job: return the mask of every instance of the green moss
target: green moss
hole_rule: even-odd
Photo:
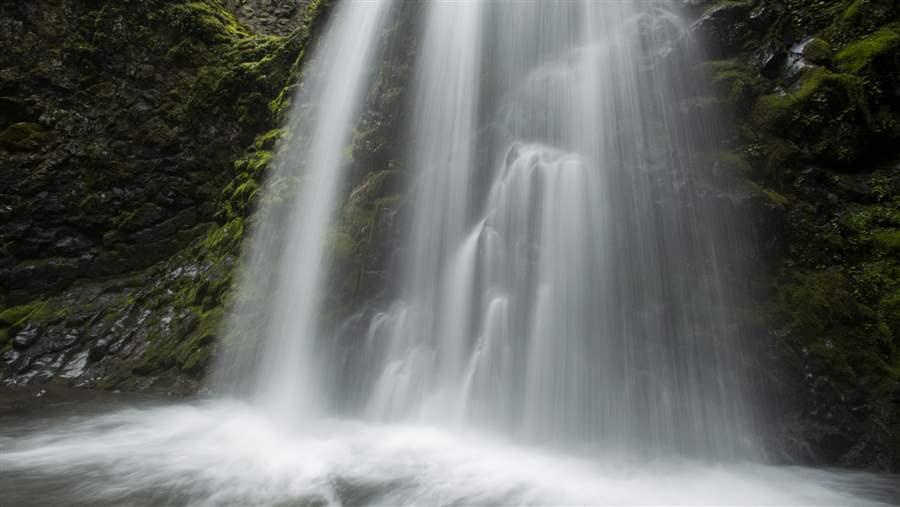
[[[854,0],[843,12],[840,17],[840,21],[847,22],[852,22],[858,18],[861,11],[861,7],[866,0]]]
[[[36,123],[23,122],[16,123],[8,127],[0,133],[0,146],[9,150],[24,151],[34,151],[41,147],[47,139],[47,133],[43,126]]]
[[[334,2],[334,0],[311,0],[308,4],[304,14],[303,25],[308,30],[312,29],[314,24],[316,24],[322,17],[326,10],[330,8]]]
[[[357,250],[356,247],[357,246],[356,242],[351,235],[343,231],[337,230],[330,233],[328,241],[328,249],[334,259],[340,261],[352,257]]]
[[[900,230],[891,230],[887,231],[881,231],[874,233],[873,238],[879,245],[891,251],[900,251]]]
[[[209,63],[209,56],[207,47],[203,42],[191,37],[186,37],[168,51],[166,56],[167,60],[177,64],[192,65],[203,65]]]
[[[243,237],[244,231],[244,219],[239,217],[233,219],[224,225],[220,227],[215,228],[208,233],[202,244],[204,250],[213,252],[236,251]]]
[[[733,171],[745,177],[750,175],[752,168],[745,158],[741,155],[731,151],[718,151],[715,156],[715,160],[723,164]]]
[[[285,128],[276,128],[258,136],[254,142],[254,148],[259,151],[272,150],[276,145],[285,135],[287,131]]]
[[[847,228],[857,233],[865,235],[869,235],[876,229],[900,227],[900,209],[896,208],[896,201],[868,205],[857,205],[850,208],[849,212],[842,222]]]
[[[749,186],[752,193],[779,207],[786,207],[789,203],[787,198],[781,194],[773,190],[761,186],[750,181]]]
[[[211,345],[214,341],[224,316],[224,312],[220,307],[201,315],[196,329],[184,340],[177,346],[173,353],[176,366],[183,371],[192,374],[198,374],[203,370],[212,354],[212,349]]]
[[[228,42],[235,38],[246,37],[250,35],[248,30],[239,24],[233,14],[217,0],[205,0],[207,1],[192,2],[171,5],[166,14],[171,25],[180,30],[185,34],[203,40],[216,43]]]
[[[841,109],[851,106],[864,106],[864,85],[862,80],[852,75],[834,73],[821,67],[805,75],[799,88],[794,93],[768,95],[760,98],[753,111],[753,121],[759,126],[775,130],[779,130],[791,125],[814,127],[828,120],[822,113],[839,113]]]
[[[711,75],[713,85],[720,96],[724,97],[727,104],[739,112],[745,111],[764,87],[763,81],[752,67],[736,59],[722,60],[710,62],[707,66],[708,70]]]
[[[887,27],[879,30],[863,39],[850,44],[838,53],[835,58],[835,62],[842,71],[855,73],[860,72],[875,59],[883,55],[895,55],[900,49],[900,33],[895,29]]]
[[[32,320],[44,320],[54,315],[55,313],[46,302],[41,301],[37,301],[27,304],[9,308],[0,313],[0,327],[7,328],[17,326],[21,326]]]
[[[787,310],[794,320],[794,324],[797,329],[809,334],[820,334],[832,326],[852,321],[858,313],[857,306],[849,290],[849,283],[847,277],[839,271],[832,271],[799,273],[795,274],[795,282],[786,290],[787,300]]]
[[[0,313],[0,349],[7,346],[11,338],[21,329],[30,323],[36,323],[40,324],[45,323],[66,317],[66,310],[63,308],[54,309],[48,302],[38,300],[25,305],[7,308]]]
[[[900,205],[896,196],[900,122],[897,98],[900,4],[891,0],[786,0],[779,9],[771,2],[754,2],[760,13],[769,12],[771,24],[758,31],[734,58],[707,64],[715,94],[734,114],[735,133],[726,132],[722,142],[728,151],[741,155],[751,164],[752,194],[765,204],[770,217],[760,244],[769,249],[759,255],[761,273],[769,262],[777,272],[759,285],[756,302],[769,301],[771,306],[753,322],[768,329],[781,366],[775,374],[780,382],[797,383],[789,389],[798,396],[798,411],[803,428],[826,429],[875,450],[863,457],[852,452],[838,458],[897,465],[897,425],[900,420],[896,396],[900,370]],[[784,41],[813,36],[803,48],[804,58],[817,66],[805,69],[797,80],[783,73],[759,75],[757,50],[771,45],[784,48]],[[811,436],[808,443],[818,451],[822,445]]]
[[[830,61],[833,52],[829,43],[823,39],[817,38],[813,38],[807,42],[803,49],[803,55],[809,61],[819,65],[825,65]]]
[[[392,195],[377,199],[374,204],[376,211],[387,210],[395,210],[403,203],[402,196],[398,195]]]
[[[259,177],[266,168],[271,164],[273,157],[273,152],[269,151],[257,151],[252,153],[248,160],[248,164],[247,168],[249,173],[252,177]]]
[[[268,103],[268,108],[271,114],[276,117],[281,117],[290,109],[291,101],[289,90],[286,88],[281,91],[277,97]]]

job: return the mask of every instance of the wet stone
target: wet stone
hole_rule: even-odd
[[[19,358],[20,354],[18,351],[12,350],[8,350],[0,354],[0,360],[8,364],[11,364]]]
[[[88,359],[88,352],[82,352],[78,354],[64,366],[59,376],[68,379],[73,379],[81,376],[84,372]]]
[[[89,357],[91,361],[98,361],[104,357],[109,351],[110,339],[108,338],[104,338],[98,341],[94,346],[90,348]]]
[[[40,329],[32,325],[28,325],[13,338],[13,347],[22,350],[26,349],[34,345],[37,341],[40,335]]]

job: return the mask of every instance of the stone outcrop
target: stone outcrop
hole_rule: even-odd
[[[759,344],[771,408],[773,449],[784,449],[783,459],[796,462],[900,470],[900,273],[900,87],[900,4],[890,0],[806,1],[749,0],[693,3],[699,18],[691,30],[711,48],[711,61],[706,65],[717,97],[708,103],[724,111],[729,129],[720,157],[747,182],[747,211],[757,225],[754,257],[756,275],[749,285],[754,297],[745,324],[754,328]]]

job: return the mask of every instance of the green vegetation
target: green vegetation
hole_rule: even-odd
[[[836,464],[900,469],[900,433],[890,428],[900,427],[900,171],[900,104],[894,91],[900,79],[900,4],[890,0],[786,0],[782,10],[766,0],[752,2],[761,23],[745,46],[708,65],[714,92],[736,127],[725,141],[727,149],[719,155],[722,164],[733,165],[735,154],[750,164],[748,187],[753,208],[750,215],[764,221],[757,240],[764,251],[759,260],[756,303],[765,302],[763,314],[748,310],[750,325],[769,331],[765,351],[774,351],[773,385],[783,385],[795,404],[797,431],[788,438],[803,442],[823,461]],[[807,37],[802,60],[789,70],[784,64],[788,50]],[[760,55],[774,55],[768,68]]]
[[[862,39],[848,45],[836,55],[835,60],[838,67],[847,72],[857,73],[866,69],[874,60],[884,57],[890,57],[895,58],[900,48],[900,32],[894,27],[885,27]]]
[[[832,50],[830,44],[825,40],[818,38],[814,38],[807,42],[803,49],[803,56],[812,63],[820,65],[827,65],[830,61],[832,57]]]
[[[228,42],[234,38],[250,36],[247,29],[239,25],[233,14],[223,6],[219,0],[207,0],[199,2],[190,2],[170,6],[166,14],[169,22],[184,34],[206,41],[215,43]]]

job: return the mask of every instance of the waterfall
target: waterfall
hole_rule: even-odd
[[[736,218],[703,194],[709,170],[700,163],[700,151],[714,145],[714,127],[678,108],[679,100],[696,91],[697,50],[679,36],[684,27],[665,2],[433,2],[426,8],[413,87],[414,103],[408,159],[413,172],[411,223],[401,295],[371,326],[365,368],[372,372],[371,390],[362,385],[366,417],[390,420],[421,420],[486,427],[529,440],[653,453],[683,452],[712,456],[748,453],[752,434],[745,386],[739,374],[740,336],[729,324],[729,292],[720,271],[737,269],[726,232]]]
[[[741,218],[720,188],[713,154],[719,145],[715,118],[692,106],[703,91],[698,54],[677,11],[679,2],[623,0],[402,2],[339,0],[305,62],[285,134],[257,210],[216,379],[226,393],[211,399],[147,403],[111,393],[113,412],[83,415],[94,406],[54,403],[53,418],[32,419],[27,409],[0,416],[1,490],[11,505],[889,505],[900,499],[896,476],[768,465],[747,365],[753,365],[736,313],[748,274],[741,268]],[[353,166],[354,135],[371,127],[367,110],[385,87],[385,67],[401,67],[408,100],[399,114],[391,171],[408,175],[405,202],[399,209],[388,288],[358,307],[338,334],[329,318],[343,318],[323,303],[336,281],[329,280],[340,204],[360,172],[385,169]],[[409,61],[391,60],[400,45]]]
[[[345,152],[368,90],[377,57],[381,32],[391,6],[389,1],[340,3],[303,76],[289,116],[288,132],[271,170],[246,262],[241,278],[241,299],[229,327],[247,336],[260,336],[258,349],[252,352],[240,345],[229,350],[220,369],[220,375],[251,383],[251,398],[269,414],[289,424],[320,411],[322,389],[315,350],[322,290],[326,281],[323,275],[329,228],[336,210],[346,162]],[[248,306],[257,309],[253,315],[247,316]]]
[[[702,152],[715,146],[714,124],[680,106],[684,100],[703,91],[697,81],[698,51],[684,35],[685,27],[669,2],[434,2],[414,10],[419,30],[402,162],[408,168],[410,211],[396,298],[373,317],[367,336],[351,337],[348,348],[365,348],[361,364],[342,364],[326,344],[336,340],[317,327],[319,295],[326,289],[323,260],[346,160],[342,159],[371,83],[389,3],[345,1],[321,42],[292,112],[292,135],[281,150],[267,192],[276,205],[263,208],[241,292],[258,311],[254,321],[235,321],[232,326],[262,335],[262,344],[248,375],[255,380],[251,397],[268,412],[295,422],[345,400],[359,400],[351,410],[367,420],[428,421],[458,427],[484,429],[526,441],[645,455],[680,453],[713,457],[746,456],[756,452],[748,390],[740,372],[742,341],[728,313],[734,302],[723,272],[736,279],[738,242],[728,235],[739,219],[711,197],[709,164],[702,163]],[[285,178],[300,174],[298,195],[274,199]],[[365,379],[361,382],[333,385],[342,375]]]

